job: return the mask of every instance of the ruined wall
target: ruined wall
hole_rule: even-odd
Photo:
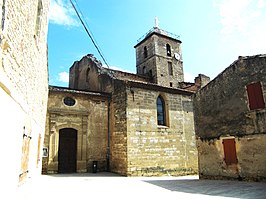
[[[157,91],[155,89],[150,90],[136,87],[128,87],[126,91],[127,95],[127,127],[128,163],[127,174],[130,176],[151,176],[174,175],[196,174],[198,167],[197,151],[195,141],[192,101],[190,96]],[[166,103],[166,110],[167,126],[161,126],[157,125],[157,110],[156,101],[159,94],[163,97]]]
[[[199,151],[199,167],[201,177],[230,177],[242,179],[265,179],[266,175],[265,163],[266,159],[262,154],[262,151],[265,151],[266,115],[265,107],[260,109],[250,110],[248,97],[246,87],[249,83],[260,82],[262,86],[262,90],[265,103],[266,91],[266,59],[265,54],[251,57],[241,57],[195,95],[194,98],[195,127],[197,138],[197,143]],[[225,154],[222,144],[223,140],[230,137],[235,138],[237,164],[227,165],[224,160]]]
[[[46,129],[44,147],[48,148],[49,156],[43,158],[43,173],[58,173],[58,155],[59,133],[60,129],[67,128],[72,128],[77,130],[78,137],[77,140],[77,172],[92,172],[92,165],[93,161],[98,161],[98,171],[106,171],[107,165],[107,161],[106,159],[107,155],[108,121],[108,96],[97,94],[92,94],[85,92],[76,91],[60,88],[62,89],[56,89],[56,91],[50,90],[48,104],[48,111],[46,123]],[[74,106],[66,106],[63,101],[65,97],[70,97],[76,101]]]
[[[100,72],[101,66],[101,62],[96,59],[92,54],[89,54],[85,56],[79,61],[74,62],[72,66],[70,67],[69,72],[69,88],[76,89],[94,91],[100,91],[99,80],[98,76]]]
[[[33,0],[26,1],[18,0],[6,0],[0,2],[1,15],[0,16],[0,82],[1,104],[1,111],[0,118],[2,126],[1,131],[5,133],[0,144],[1,148],[0,155],[5,164],[1,164],[0,169],[3,179],[10,179],[5,182],[5,189],[17,187],[18,182],[24,182],[27,176],[35,177],[33,176],[40,174],[41,164],[40,151],[44,134],[46,109],[48,90],[47,49],[47,25],[48,21],[47,17],[48,11],[49,1]]]

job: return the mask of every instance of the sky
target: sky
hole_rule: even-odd
[[[147,33],[150,29],[154,27],[154,18],[157,17],[159,21],[159,28],[180,36],[182,43],[182,53],[185,81],[194,82],[194,78],[199,74],[204,74],[213,79],[226,68],[241,56],[250,56],[258,54],[266,54],[266,0],[72,0],[101,50],[110,68],[133,73],[136,73],[136,60],[134,47],[137,43],[138,39]],[[49,84],[57,86],[68,86],[68,79],[69,69],[75,61],[79,60],[84,56],[88,54],[92,54],[104,64],[100,56],[80,22],[69,0],[51,0],[50,3],[48,33],[48,54]]]

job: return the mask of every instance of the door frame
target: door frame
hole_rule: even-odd
[[[77,170],[77,150],[78,136],[78,132],[76,129],[72,128],[63,128],[59,130],[59,134],[58,153],[58,173],[75,173]],[[71,150],[71,153],[64,153],[64,150]],[[66,144],[71,147],[73,147],[69,149],[63,147],[66,147]],[[67,166],[63,164],[69,163],[71,163]]]

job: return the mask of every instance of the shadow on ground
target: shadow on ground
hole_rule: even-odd
[[[167,189],[171,191],[188,193],[195,194],[200,194],[214,196],[218,196],[235,198],[266,199],[266,183],[262,182],[258,183],[259,182],[247,182],[239,181],[217,180],[194,180],[196,179],[188,180],[154,180],[146,180],[145,182]]]

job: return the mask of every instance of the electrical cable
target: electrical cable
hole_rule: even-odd
[[[75,6],[73,2],[71,1],[73,0],[70,0],[70,2],[76,13],[78,17],[86,32],[90,38],[92,42],[99,54],[103,60],[104,62],[107,66],[109,69],[109,66],[101,51],[92,35],[89,31],[87,27],[88,26],[86,22],[85,20],[85,24],[81,17],[79,13],[79,12],[81,13],[82,16],[82,14],[80,10],[79,11],[78,13],[78,11]],[[76,5],[78,5],[76,1],[75,0]]]

